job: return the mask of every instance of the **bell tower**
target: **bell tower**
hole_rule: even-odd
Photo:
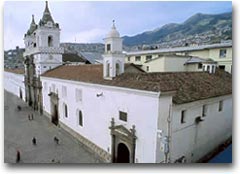
[[[103,66],[104,69],[103,72],[104,79],[111,80],[115,77],[123,73],[124,73],[124,64],[125,62],[124,55],[122,52],[122,39],[120,36],[120,35],[115,26],[115,22],[113,19],[113,24],[111,29],[104,40],[105,42],[105,52],[103,56],[104,57]]]
[[[33,16],[32,22],[30,26],[30,28],[25,35],[24,40],[26,49],[24,55],[24,57],[31,57],[33,58],[33,62],[35,66],[35,73],[37,77],[48,70],[56,67],[62,65],[62,60],[63,48],[60,47],[60,31],[59,24],[54,22],[53,18],[52,17],[48,6],[48,2],[46,0],[45,9],[42,17],[40,20],[38,25],[35,24],[34,18]]]
[[[59,24],[54,22],[52,17],[48,6],[48,2],[46,2],[44,12],[42,17],[38,25],[35,23],[34,16],[32,16],[32,20],[30,26],[30,27],[24,36],[25,50],[24,55],[23,53],[24,58],[25,74],[24,79],[26,94],[25,98],[29,105],[33,107],[34,109],[39,110],[41,114],[43,110],[42,105],[42,85],[41,80],[39,76],[48,70],[56,67],[62,65],[62,55],[64,51],[60,46],[60,31]]]

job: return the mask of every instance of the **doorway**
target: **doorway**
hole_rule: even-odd
[[[19,96],[21,100],[22,98],[22,91],[20,87],[19,92]]]
[[[130,153],[127,146],[125,144],[121,143],[118,145],[117,152],[117,158],[116,162],[119,163],[129,163],[130,161]]]
[[[59,121],[58,114],[58,108],[56,104],[53,106],[52,122],[53,124],[58,125]]]

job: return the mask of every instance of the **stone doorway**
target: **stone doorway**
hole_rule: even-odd
[[[127,146],[125,144],[121,143],[119,143],[118,146],[117,153],[117,157],[116,162],[119,163],[129,163],[130,161],[130,153]]]
[[[56,125],[60,124],[59,123],[59,114],[58,107],[58,103],[59,97],[58,99],[58,94],[51,92],[52,93],[48,94],[50,96],[51,106],[51,122]]]
[[[59,121],[58,112],[58,107],[59,106],[55,105],[53,107],[52,119],[52,123],[56,125],[58,125]]]
[[[112,163],[134,163],[135,161],[135,154],[136,140],[137,138],[135,134],[136,134],[135,126],[133,125],[131,129],[129,130],[125,127],[122,125],[115,125],[114,119],[112,119],[111,124],[111,128],[110,126],[111,132],[112,141],[111,148],[111,153]]]
[[[23,98],[22,93],[21,87],[19,90],[19,96],[21,100]]]

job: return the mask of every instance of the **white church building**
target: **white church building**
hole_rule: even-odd
[[[232,76],[228,73],[217,69],[215,73],[205,72],[165,72],[145,73],[132,64],[125,64],[125,57],[122,51],[122,40],[114,22],[105,39],[105,50],[103,64],[93,65],[62,65],[61,55],[64,51],[60,46],[60,32],[59,25],[52,19],[47,2],[43,16],[38,25],[33,20],[29,30],[25,36],[26,51],[25,56],[25,74],[18,73],[14,70],[4,70],[4,88],[22,98],[41,113],[47,116],[52,123],[62,127],[107,162],[128,163],[172,163],[181,162],[188,163],[197,162],[218,147],[232,136]]]

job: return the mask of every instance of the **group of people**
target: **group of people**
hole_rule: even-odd
[[[16,163],[19,163],[21,158],[21,155],[19,150],[17,150],[16,159]],[[32,139],[32,143],[35,147],[37,145],[37,141],[36,137],[33,137]],[[55,144],[59,145],[59,137],[58,139],[55,135],[53,139],[53,140],[55,143]]]

